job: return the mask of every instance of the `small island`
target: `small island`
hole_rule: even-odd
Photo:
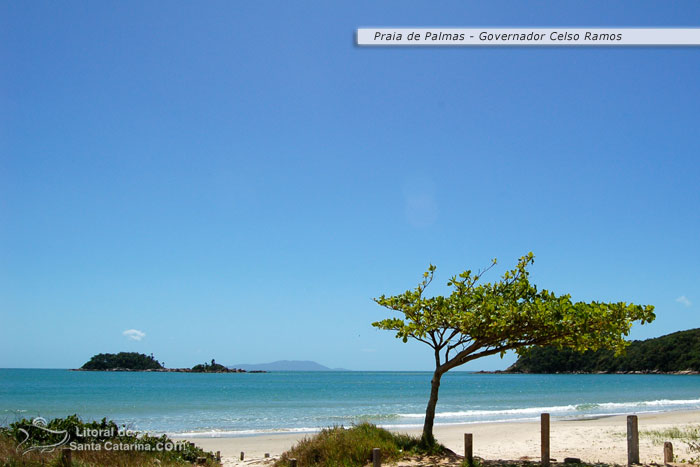
[[[216,363],[214,358],[208,363],[198,364],[191,368],[166,368],[163,363],[158,361],[153,355],[147,355],[135,352],[121,352],[116,354],[106,353],[102,353],[95,355],[80,368],[71,371],[103,371],[126,372],[140,371],[141,372],[167,372],[190,373],[265,373],[265,371],[247,371],[243,369],[229,368],[223,365]]]
[[[150,356],[134,352],[121,352],[117,354],[103,353],[95,355],[79,369],[81,370],[102,371],[128,370],[133,371],[162,370],[165,367],[159,362],[155,358],[152,353]]]
[[[210,364],[205,362],[204,364],[198,364],[193,367],[190,371],[194,373],[220,373],[239,372],[243,372],[246,370],[238,369],[232,370],[220,364],[216,363],[214,359],[212,359]]]

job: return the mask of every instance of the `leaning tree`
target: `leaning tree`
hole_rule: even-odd
[[[492,283],[478,283],[484,273],[496,264],[495,258],[485,270],[474,273],[469,270],[451,278],[446,284],[454,289],[449,296],[426,297],[423,293],[434,277],[435,266],[431,265],[416,288],[395,296],[374,298],[376,303],[402,315],[373,323],[375,327],[396,332],[396,337],[406,342],[410,337],[433,348],[435,363],[421,441],[424,446],[434,445],[433,426],[441,376],[451,369],[476,359],[495,354],[504,355],[509,349],[520,353],[533,346],[548,345],[571,348],[581,351],[605,348],[621,352],[627,344],[625,340],[634,321],[644,324],[654,320],[653,306],[623,303],[572,302],[570,294],[558,296],[546,290],[539,290],[529,280],[528,266],[534,262],[534,255],[530,253],[520,259],[516,267],[505,273],[499,281]]]

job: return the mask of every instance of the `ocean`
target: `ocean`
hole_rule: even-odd
[[[208,374],[122,372],[79,372],[51,369],[0,369],[0,424],[7,424],[19,419],[40,416],[46,418],[61,417],[76,413],[86,420],[109,418],[131,429],[196,437],[227,437],[279,432],[312,432],[326,426],[345,425],[367,421],[386,427],[421,427],[430,387],[431,372],[295,372]],[[492,421],[537,420],[541,412],[549,412],[553,419],[596,417],[605,415],[700,409],[700,375],[534,375],[451,372],[443,376],[435,424],[450,424]]]

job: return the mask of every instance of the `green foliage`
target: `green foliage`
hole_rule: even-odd
[[[529,280],[528,266],[534,262],[534,255],[530,253],[520,259],[515,269],[505,273],[499,282],[477,284],[485,271],[474,274],[469,270],[451,278],[447,284],[455,290],[448,296],[425,297],[423,293],[432,280],[435,266],[431,265],[417,288],[392,297],[383,295],[375,300],[380,305],[404,315],[372,323],[375,327],[396,332],[396,337],[406,342],[411,337],[429,345],[437,352],[444,350],[440,365],[447,370],[477,358],[514,349],[520,352],[534,345],[553,345],[581,350],[607,348],[621,352],[627,343],[622,337],[628,335],[633,322],[649,323],[654,319],[653,307],[623,303],[573,302],[570,295],[558,296],[546,290],[539,290]],[[495,259],[486,271],[496,264]],[[450,359],[450,352],[457,353]]]
[[[416,453],[420,452],[419,439],[403,434],[395,434],[366,422],[347,429],[340,426],[325,429],[312,437],[308,437],[300,441],[290,450],[282,454],[279,460],[275,463],[275,467],[289,466],[289,459],[296,458],[299,464],[305,466],[339,466],[348,467],[365,465],[372,460],[372,448],[380,448],[383,462],[398,459],[403,453],[412,452]],[[445,448],[439,445],[432,450],[442,452]]]
[[[396,337],[406,342],[411,338],[424,343],[433,348],[436,364],[423,432],[423,442],[433,444],[432,429],[441,375],[453,368],[475,359],[495,354],[504,355],[509,349],[522,353],[533,346],[550,345],[578,350],[610,349],[621,354],[627,343],[623,337],[628,335],[633,322],[647,323],[654,320],[653,306],[624,303],[573,302],[570,295],[558,295],[530,284],[528,266],[534,262],[534,256],[531,252],[521,258],[515,268],[505,273],[499,281],[491,283],[480,283],[483,274],[497,264],[495,258],[489,267],[476,273],[469,270],[451,278],[446,284],[453,289],[451,295],[428,297],[423,294],[432,281],[436,267],[431,264],[416,288],[394,296],[379,296],[374,302],[400,315],[372,323],[374,327],[395,332]]]
[[[140,434],[121,428],[113,421],[104,418],[100,421],[83,422],[78,415],[71,415],[65,418],[56,418],[47,422],[45,426],[48,430],[67,432],[69,438],[62,446],[68,447],[72,442],[80,445],[93,444],[105,446],[108,441],[111,445],[151,447],[144,450],[127,450],[120,452],[104,448],[100,451],[88,452],[73,451],[74,458],[82,456],[93,459],[101,455],[108,456],[132,455],[142,460],[134,465],[140,465],[147,461],[149,463],[156,459],[160,462],[166,462],[172,465],[194,462],[200,457],[207,458],[209,463],[213,463],[213,455],[183,441],[173,441],[165,435],[155,436],[146,433]],[[14,449],[21,443],[23,447],[36,446],[46,446],[64,441],[65,433],[55,434],[39,428],[28,419],[23,419],[0,428],[0,437],[5,446],[12,445],[12,450],[22,461],[22,465],[29,459],[36,459],[42,463],[53,456],[60,448],[52,453],[31,452],[29,458]],[[172,450],[161,450],[164,445],[172,445]],[[111,465],[112,462],[101,464],[99,460],[94,465]],[[84,465],[93,465],[89,460]],[[33,465],[30,461],[27,465]]]
[[[663,372],[700,371],[700,328],[677,332],[656,338],[640,341],[632,341],[623,354],[616,356],[611,350],[603,349],[580,353],[570,349],[562,349],[554,347],[546,347],[534,348],[521,356],[516,363],[509,368],[508,372],[537,373],[556,373],[579,372],[589,373],[602,372]]]
[[[210,363],[196,364],[191,370],[192,372],[201,373],[216,373],[229,372],[229,369],[223,365],[216,363],[213,358]]]
[[[80,368],[86,370],[112,370],[117,369],[138,370],[161,369],[164,367],[151,354],[150,356],[134,352],[121,352],[117,354],[103,353],[95,355]]]

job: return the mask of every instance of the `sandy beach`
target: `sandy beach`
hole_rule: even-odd
[[[626,464],[626,416],[610,416],[593,419],[579,420],[552,420],[551,425],[551,457],[562,462],[565,457],[579,457],[582,461]],[[485,423],[435,426],[435,435],[438,441],[458,454],[464,454],[463,433],[473,433],[475,456],[490,460],[501,459],[515,460],[520,459],[538,460],[540,455],[540,422],[508,422],[504,423]],[[302,438],[311,435],[303,434],[275,434],[230,438],[198,438],[189,440],[207,450],[221,453],[224,465],[229,466],[256,465],[267,464]],[[644,463],[663,463],[663,445],[654,442],[649,436],[644,436],[644,431],[661,430],[676,426],[700,425],[700,411],[679,411],[639,415],[640,447],[640,460]],[[674,442],[674,452],[681,457],[687,456],[684,443]],[[420,433],[419,429],[401,431],[416,435]],[[240,452],[245,452],[245,460],[240,462]],[[264,458],[265,453],[271,454],[269,459]]]

